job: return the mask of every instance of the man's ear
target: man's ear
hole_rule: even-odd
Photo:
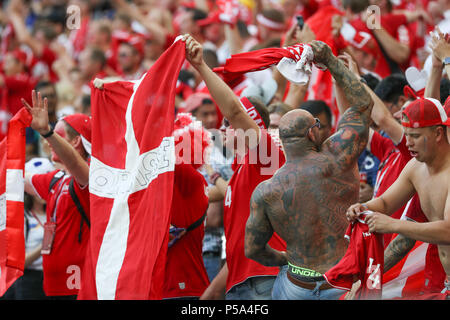
[[[316,139],[313,132],[313,129],[308,129],[307,138],[308,136],[309,140],[315,143],[316,141]]]
[[[447,139],[447,131],[446,127],[440,126],[438,126],[435,131],[436,135],[436,141],[439,142]]]
[[[80,135],[78,135],[71,140],[71,145],[76,149],[77,149],[81,146],[82,148],[82,140]]]

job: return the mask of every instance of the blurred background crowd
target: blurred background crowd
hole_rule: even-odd
[[[0,11],[0,140],[5,135],[7,122],[22,106],[22,97],[31,104],[31,90],[35,89],[48,99],[49,119],[52,126],[64,115],[79,113],[90,115],[91,99],[91,81],[96,78],[138,80],[180,34],[190,34],[203,45],[204,59],[210,68],[220,68],[232,54],[273,47],[281,47],[318,40],[327,41],[336,56],[347,52],[352,58],[346,64],[359,74],[384,104],[393,117],[411,96],[422,96],[433,66],[440,62],[429,47],[432,32],[438,27],[443,34],[450,32],[450,1],[442,0],[252,0],[2,0]],[[228,84],[238,96],[258,97],[267,107],[270,118],[270,129],[276,131],[281,117],[290,110],[301,107],[320,119],[322,142],[333,133],[340,115],[331,77],[322,71],[314,69],[306,85],[291,85],[274,67],[262,71],[248,73]],[[186,62],[178,77],[175,112],[190,112],[209,130],[221,128],[223,117],[197,72]],[[208,216],[210,225],[216,227],[215,231],[206,232],[203,247],[205,263],[211,281],[217,273],[223,260],[222,200],[210,203]],[[366,150],[359,160],[361,175],[360,202],[367,201],[379,191],[376,186],[377,174],[385,169],[393,151],[378,158]],[[27,160],[37,157],[49,158],[49,150],[38,133],[27,128]],[[231,157],[227,152],[213,154],[212,166],[227,180],[232,176]],[[449,81],[444,71],[440,88],[441,102],[443,105],[449,94]],[[374,120],[372,128],[384,135],[381,121]],[[298,16],[306,23],[300,28]],[[202,171],[208,177],[208,167]],[[208,262],[208,255],[215,258]]]

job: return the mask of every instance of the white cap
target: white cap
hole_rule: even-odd
[[[49,172],[55,170],[55,168],[52,163],[51,161],[46,158],[35,157],[27,162],[26,161],[25,168],[25,172],[28,172],[34,174],[44,174]]]

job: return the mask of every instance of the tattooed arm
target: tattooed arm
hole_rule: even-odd
[[[322,149],[331,153],[335,156],[342,169],[345,170],[354,166],[358,157],[367,144],[371,111],[373,106],[373,100],[363,85],[355,74],[348,69],[341,60],[334,56],[329,46],[322,42],[318,41],[314,41],[310,43],[313,49],[315,61],[326,65],[335,80],[337,87],[338,85],[350,107],[343,114],[338,126],[337,132],[324,143]]]
[[[263,192],[263,185],[267,182],[263,182],[254,189],[250,203],[250,214],[246,224],[245,239],[245,254],[247,258],[254,260],[263,265],[268,266],[281,266],[287,264],[286,253],[274,249],[269,246],[268,242],[272,236],[274,231],[269,220],[266,215],[265,210],[265,204]]]
[[[415,246],[416,240],[411,239],[399,234],[396,238],[391,241],[388,246],[385,250],[384,257],[384,272],[388,271],[402,259],[403,259],[408,252]]]

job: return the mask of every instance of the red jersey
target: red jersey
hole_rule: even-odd
[[[400,143],[396,145],[388,138],[381,136],[378,132],[374,132],[371,140],[370,149],[371,153],[379,159],[381,159],[381,161],[377,176],[374,192],[374,196],[378,197],[384,193],[394,182],[398,177],[406,164],[412,159],[412,157],[406,145],[406,139],[404,135]],[[393,214],[393,217],[400,218],[403,211],[403,209],[397,213]]]
[[[345,32],[344,36],[352,46],[358,49],[363,51],[368,54],[372,55],[374,60],[376,60],[376,64],[373,71],[374,72],[382,77],[385,77],[391,74],[391,71],[387,62],[384,58],[381,50],[379,45],[368,28],[366,24],[360,18],[349,21],[349,23],[353,28],[350,33]]]
[[[380,45],[376,39],[371,29],[368,28],[366,23],[359,18],[348,22],[355,28],[358,35],[362,40],[356,42],[361,43],[361,47],[357,45],[355,46],[359,49],[371,53],[376,61],[374,72],[383,78],[389,76],[392,72],[388,62],[385,58],[381,49]],[[406,16],[402,14],[387,14],[381,16],[380,21],[381,26],[393,37],[400,42],[408,45],[412,42],[410,33],[406,26],[407,23]]]
[[[189,297],[199,297],[209,285],[209,279],[203,261],[202,250],[202,246],[204,234],[204,222],[201,225],[188,232],[177,241],[168,249],[166,265],[165,271],[164,298]],[[179,228],[187,228],[202,217],[206,213],[209,202],[206,192],[207,183],[202,175],[189,164],[180,164],[175,166],[174,188],[171,212],[171,224]]]
[[[375,131],[372,137],[370,145],[371,153],[382,161],[381,162],[378,170],[376,182],[374,188],[374,197],[379,197],[393,184],[400,174],[404,167],[412,157],[406,146],[406,139],[403,135],[402,141],[396,146],[389,138],[385,138]],[[400,218],[406,206],[404,206],[391,215],[391,217],[398,219]],[[391,238],[391,234],[384,234],[384,242],[385,248],[389,243]]]
[[[391,14],[381,15],[381,23],[384,29],[394,38],[400,43],[405,45],[410,48],[410,54],[409,59],[407,59],[405,63],[398,65],[404,72],[410,65],[410,59],[415,55],[416,37],[414,32],[410,29],[410,25],[407,20],[406,16],[403,14],[399,14],[389,13]]]
[[[353,284],[355,277],[361,281],[361,286],[357,293],[358,299],[381,299],[382,289],[382,281],[384,262],[384,254],[383,239],[382,234],[370,233],[368,225],[362,220],[357,220],[347,228],[346,237],[350,237],[350,242],[347,250],[344,256],[339,263],[325,273],[324,276],[329,284],[339,289],[350,290]]]
[[[68,175],[64,175],[53,187],[50,193],[49,190],[50,182],[58,171],[53,171],[46,174],[36,174],[32,176],[31,183],[39,196],[47,203],[46,209],[47,221],[53,221],[57,224],[51,253],[43,256],[43,267],[44,279],[43,286],[45,294],[49,296],[70,295],[77,295],[79,289],[80,279],[83,267],[85,255],[89,238],[89,229],[85,222],[82,226],[82,217],[71,197],[69,193],[69,184],[72,177]],[[89,218],[89,190],[88,185],[82,189],[74,180],[74,190],[79,199],[82,206]],[[81,224],[81,241],[79,242]]]
[[[408,23],[406,16],[403,14],[396,14],[391,13],[387,14],[381,15],[380,20],[382,26],[391,36],[395,38],[402,43],[409,44],[408,39],[403,35],[401,30],[402,26],[406,26]]]
[[[279,271],[279,267],[266,267],[246,257],[244,249],[245,226],[250,213],[250,201],[252,193],[258,184],[270,178],[275,172],[280,167],[284,164],[285,160],[284,154],[282,150],[265,130],[261,130],[260,142],[258,146],[248,152],[242,162],[238,164],[234,164],[234,172],[229,182],[224,201],[224,231],[226,239],[226,258],[229,271],[227,281],[226,289],[227,293],[234,286],[243,282],[250,277],[261,276],[276,276]],[[274,249],[286,251],[286,244],[275,232],[268,244]]]

